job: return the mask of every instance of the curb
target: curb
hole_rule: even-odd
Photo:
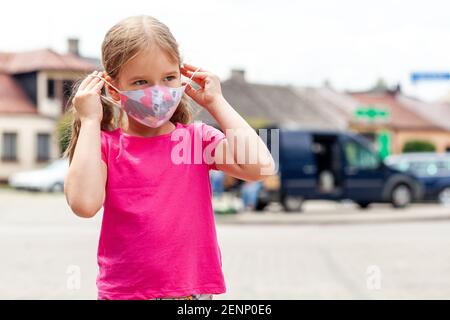
[[[368,213],[364,212],[352,213],[321,213],[317,214],[313,213],[296,213],[292,214],[280,213],[251,213],[245,212],[234,214],[215,214],[216,222],[221,225],[333,225],[366,224],[378,224],[393,223],[416,222],[439,221],[450,221],[450,209],[446,208],[442,208],[444,212],[432,213],[428,212],[422,213],[397,212],[389,213]]]

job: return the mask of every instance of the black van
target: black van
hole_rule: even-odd
[[[278,165],[278,172],[279,182],[275,191],[263,186],[259,194],[257,210],[262,210],[270,201],[280,201],[286,211],[300,211],[303,201],[310,199],[337,200],[351,199],[358,204],[360,208],[367,208],[372,202],[390,202],[395,208],[402,208],[407,206],[413,201],[420,200],[423,193],[423,185],[411,174],[386,166],[374,149],[370,141],[364,136],[349,132],[331,131],[318,131],[283,129],[272,128],[268,130],[268,145]],[[274,129],[278,131],[278,138],[271,141],[270,137],[277,136],[269,133]],[[277,144],[278,139],[279,152],[278,159],[274,150]]]

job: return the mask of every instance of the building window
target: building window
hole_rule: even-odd
[[[2,142],[2,161],[17,161],[17,133],[5,133],[7,132],[3,133]]]
[[[37,136],[37,161],[48,161],[50,158],[50,134],[46,133],[39,133]]]
[[[53,99],[51,98],[55,98],[55,80],[51,79],[48,79],[47,82],[47,97]]]

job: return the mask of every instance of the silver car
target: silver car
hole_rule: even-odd
[[[58,159],[41,169],[19,172],[13,174],[9,176],[8,183],[11,187],[18,189],[42,191],[55,192],[63,192],[64,188],[64,180],[69,168],[69,163],[68,159]]]

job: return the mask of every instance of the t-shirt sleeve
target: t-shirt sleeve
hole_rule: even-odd
[[[214,161],[215,149],[219,142],[225,138],[226,138],[225,134],[221,131],[212,126],[203,123],[202,135],[203,139],[203,147],[205,159],[206,164],[208,165],[209,169],[218,170]]]
[[[108,162],[108,143],[106,133],[105,135],[104,131],[101,131],[101,158],[105,163],[107,166]]]

